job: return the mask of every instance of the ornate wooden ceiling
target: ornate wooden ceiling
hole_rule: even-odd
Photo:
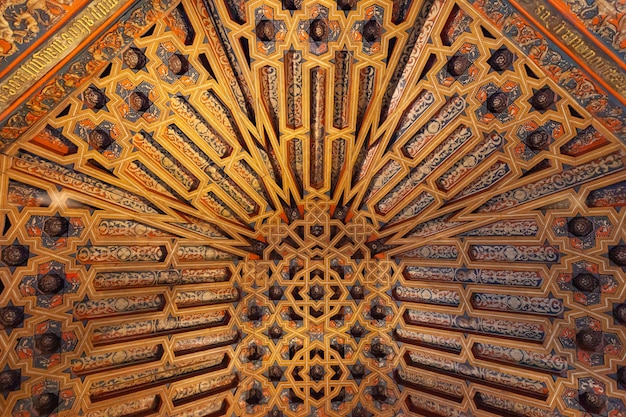
[[[24,416],[354,416],[626,416],[625,328],[626,204],[624,97],[619,94],[623,61],[611,61],[619,70],[591,73],[558,46],[580,47],[560,36],[549,7],[581,16],[571,24],[593,38],[599,51],[610,57],[624,56],[622,3],[601,2],[582,9],[578,3],[426,0],[248,1],[161,0],[128,2],[99,1],[82,10],[112,16],[98,31],[94,14],[88,48],[75,50],[25,96],[4,105],[0,133],[2,145],[0,288],[0,403],[3,415]],[[70,16],[88,2],[56,1],[12,1],[4,5],[0,48],[3,79],[38,43],[32,24],[53,32],[82,28]],[[536,18],[553,32],[544,33],[528,23]]]

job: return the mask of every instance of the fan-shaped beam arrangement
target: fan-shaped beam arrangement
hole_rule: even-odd
[[[0,140],[1,144],[0,351],[0,404],[5,415],[34,416],[394,416],[626,416],[625,329],[626,204],[623,9],[619,2],[387,0],[262,1],[258,0],[14,1],[0,6]]]

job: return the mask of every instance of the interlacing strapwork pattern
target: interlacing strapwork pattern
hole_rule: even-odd
[[[581,73],[557,70],[542,58],[557,52],[515,12],[496,2],[329,0],[315,2],[285,1],[185,0],[177,4],[140,2],[90,48],[88,57],[111,56],[110,63],[90,78],[76,72],[90,64],[80,53],[54,80],[59,96],[48,99],[44,91],[1,128],[19,136],[2,157],[2,243],[0,255],[0,408],[19,416],[319,416],[480,415],[612,417],[626,415],[625,323],[626,191],[621,110]],[[144,28],[131,39],[117,30],[134,25]]]

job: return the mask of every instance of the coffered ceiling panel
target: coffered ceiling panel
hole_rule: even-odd
[[[2,76],[29,92],[11,99],[2,106],[0,301],[0,404],[6,415],[23,416],[409,416],[626,416],[625,330],[626,202],[624,96],[619,93],[623,61],[611,58],[616,72],[580,61],[578,46],[561,36],[548,10],[561,10],[585,42],[610,57],[623,55],[621,23],[609,34],[606,29],[624,13],[619,3],[598,2],[583,11],[572,2],[400,0],[274,1],[201,0],[120,2],[103,0],[86,5],[79,1],[11,2],[3,7]],[[91,36],[63,59],[30,88],[16,75],[38,62],[27,54],[78,25],[85,13],[92,18]]]

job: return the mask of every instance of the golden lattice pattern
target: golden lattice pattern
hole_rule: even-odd
[[[392,416],[407,415],[626,416],[624,349],[626,313],[624,278],[626,188],[621,133],[557,79],[535,58],[546,53],[539,35],[519,15],[491,10],[492,2],[402,1],[185,1],[161,4],[165,17],[127,43],[117,43],[113,30],[92,42],[91,54],[116,52],[109,65],[82,84],[8,147],[1,159],[1,219],[4,231],[0,257],[0,407],[16,415],[167,416]],[[65,83],[75,75],[71,66],[57,75]]]

